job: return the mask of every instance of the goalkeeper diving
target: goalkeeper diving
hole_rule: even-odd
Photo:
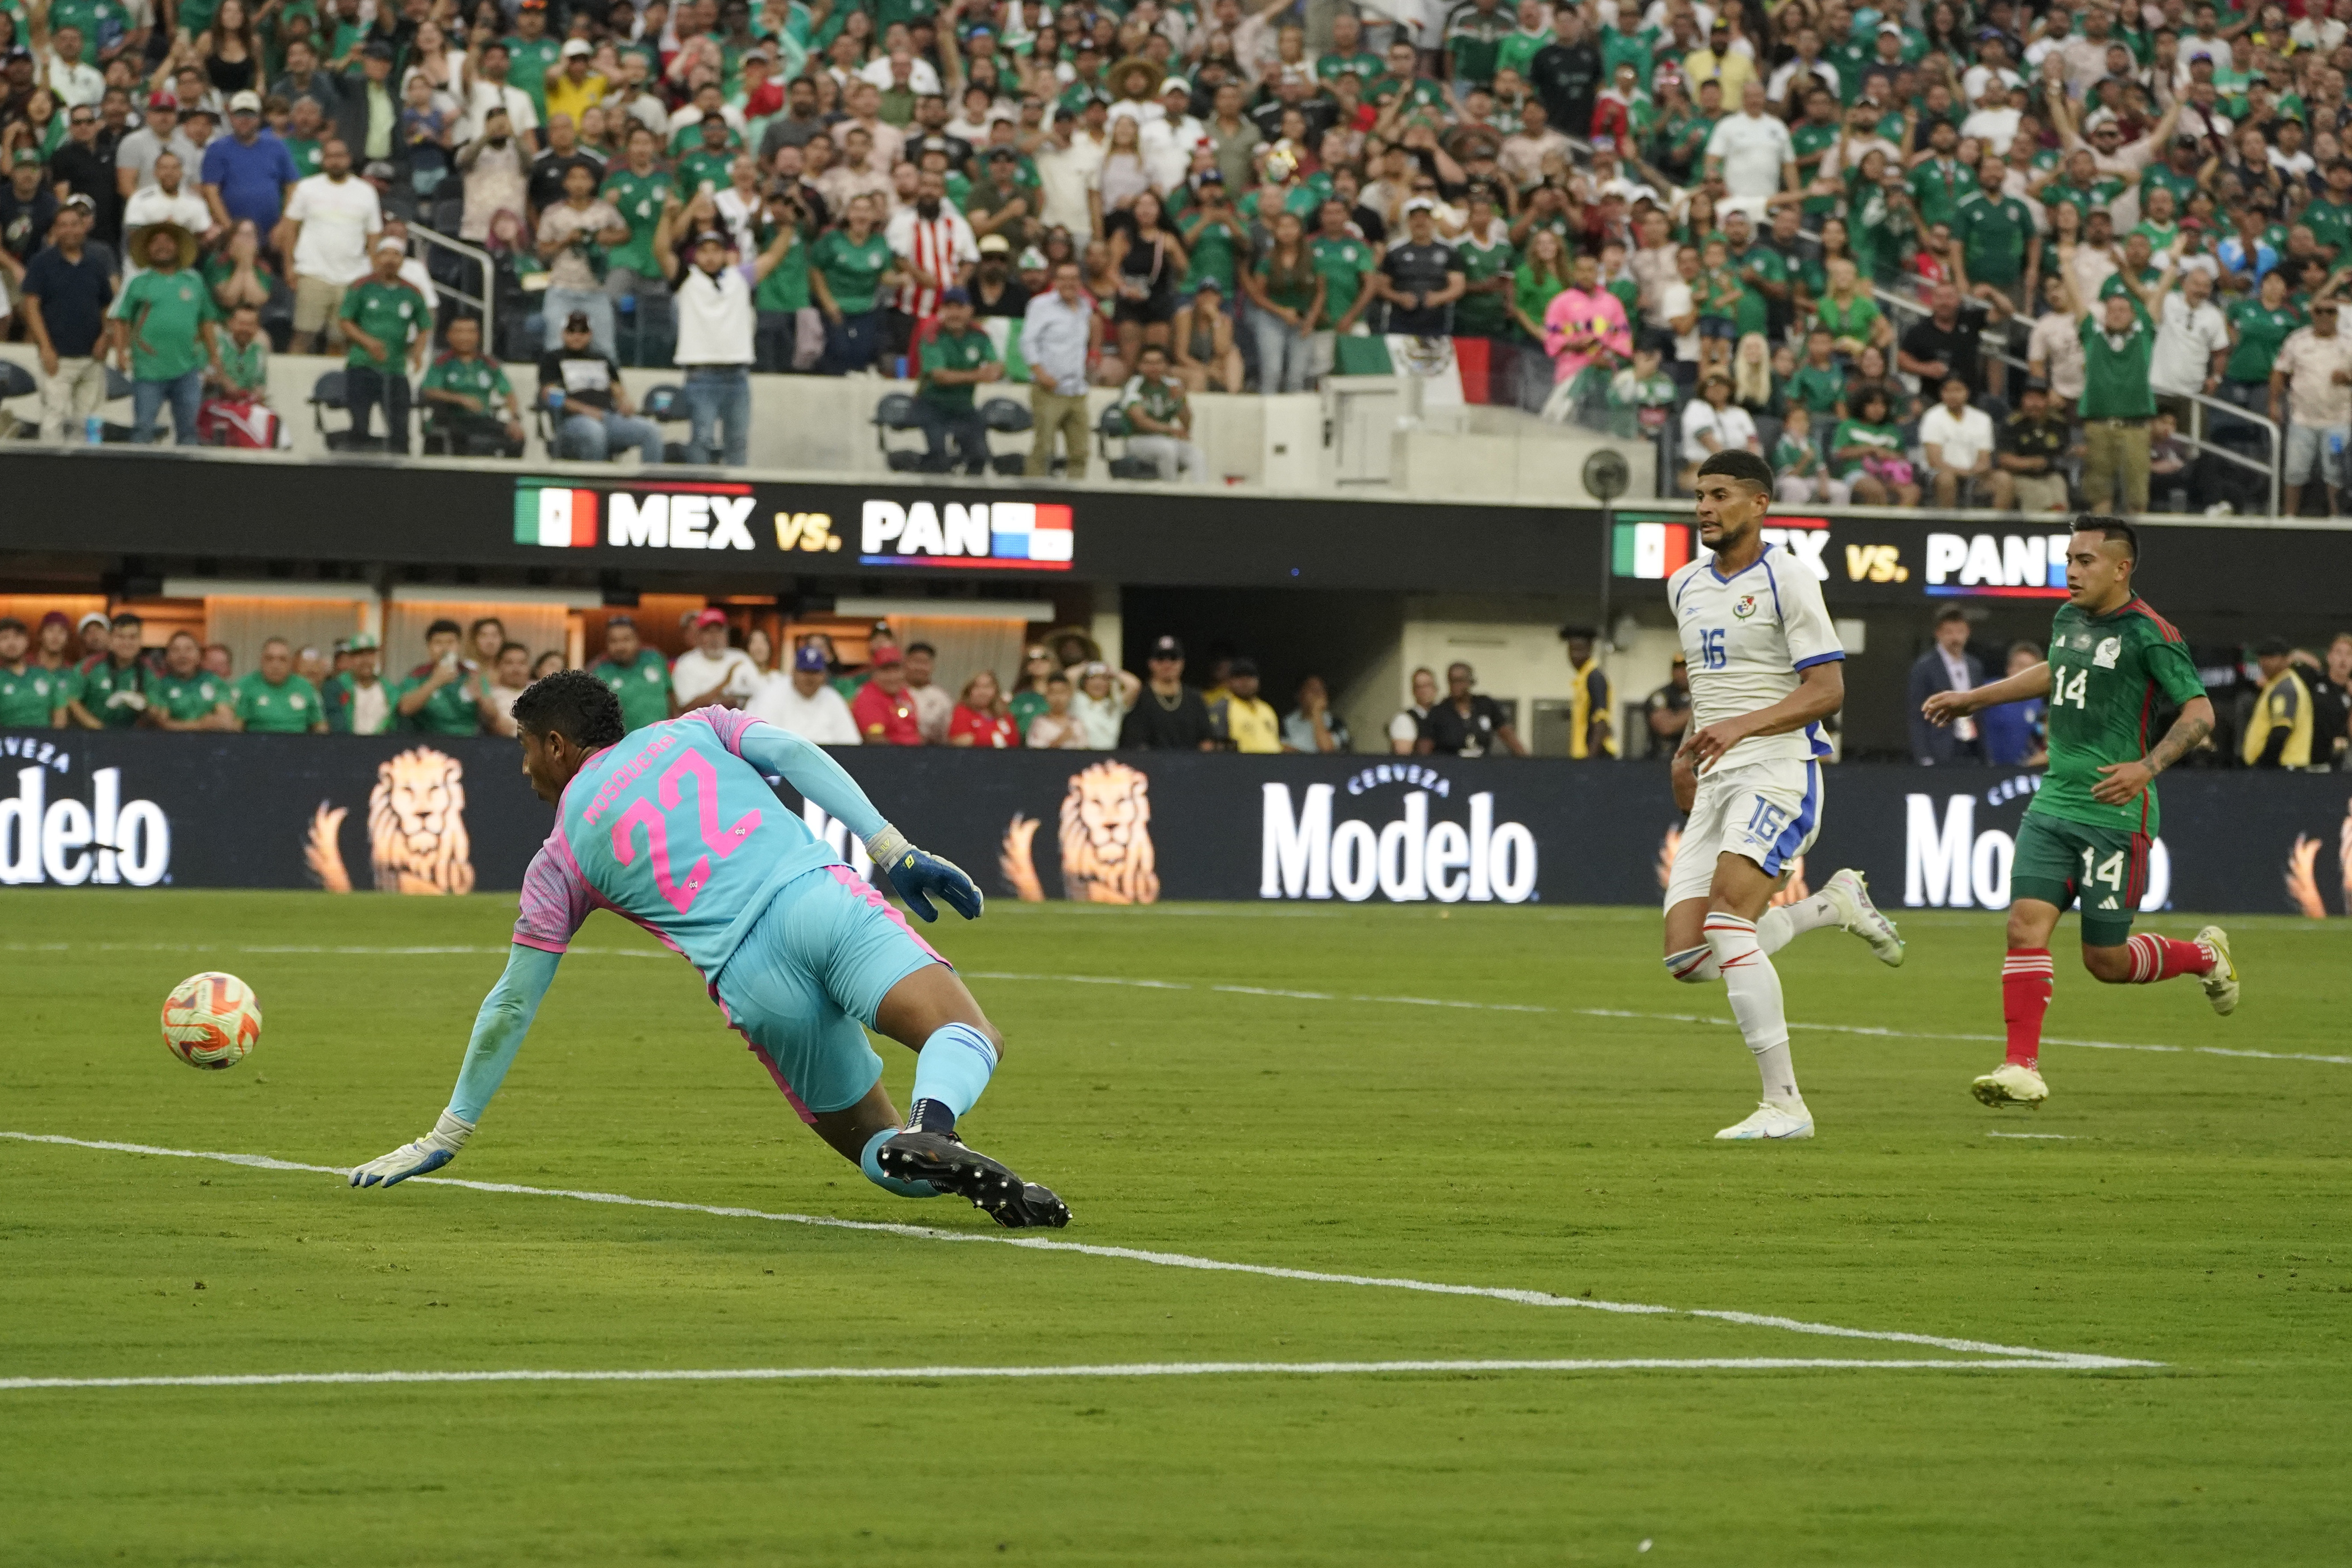
[[[446,1166],[466,1145],[516,1055],[572,937],[594,908],[608,908],[646,929],[697,966],[723,1013],[811,1128],[877,1184],[900,1196],[962,1195],[1006,1227],[1064,1226],[1069,1210],[1054,1193],[963,1144],[956,1131],[1000,1062],[1003,1043],[954,970],[774,795],[768,780],[780,777],[857,835],[914,913],[936,921],[935,897],[968,920],[982,914],[982,894],[958,866],[911,847],[836,763],[810,741],[717,706],[625,733],[617,698],[584,671],[562,671],[533,683],[512,707],[526,773],[539,796],[557,805],[557,822],[526,871],[508,966],[481,1005],[452,1097],[430,1133],[351,1172],[353,1186],[388,1186]],[[866,1027],[918,1050],[911,1112],[902,1122],[888,1096]]]

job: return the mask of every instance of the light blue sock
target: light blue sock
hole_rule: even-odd
[[[862,1172],[870,1182],[897,1195],[912,1198],[922,1198],[939,1195],[939,1190],[927,1181],[899,1179],[885,1174],[878,1164],[877,1151],[881,1144],[898,1134],[898,1129],[886,1129],[874,1134],[864,1147],[859,1162]]]
[[[950,1024],[932,1033],[919,1051],[908,1126],[937,1131],[951,1131],[956,1119],[968,1112],[984,1089],[998,1060],[996,1050],[978,1029],[963,1024]]]

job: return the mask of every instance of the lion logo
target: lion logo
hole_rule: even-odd
[[[1149,777],[1140,771],[1122,763],[1105,761],[1072,775],[1060,814],[1060,853],[1066,897],[1072,900],[1123,904],[1154,904],[1160,891],[1154,847],[1150,832]]]
[[[466,823],[462,764],[454,757],[424,746],[403,752],[380,765],[378,780],[371,793],[368,822],[373,875],[377,890],[408,894],[465,894],[473,891],[475,876]]]

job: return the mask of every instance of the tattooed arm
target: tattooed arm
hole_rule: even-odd
[[[2202,696],[2190,700],[2158,742],[2140,761],[2104,764],[2098,770],[2104,776],[2092,791],[2095,799],[2105,804],[2121,805],[2132,800],[2147,789],[2156,774],[2165,770],[2212,732],[2214,713],[2210,700]]]

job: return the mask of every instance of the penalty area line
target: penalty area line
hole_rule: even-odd
[[[1811,1335],[1912,1345],[1989,1357],[2026,1359],[2074,1371],[2159,1367],[2161,1363],[1891,1331],[1859,1329],[1773,1315],[1717,1309],[1690,1309],[1566,1296],[1524,1289],[1434,1282],[1401,1277],[1355,1275],[1216,1259],[1193,1255],[992,1233],[960,1231],[593,1192],[436,1176],[409,1178],[412,1184],[867,1233],[928,1241],[993,1245],[1134,1262],[1158,1267],[1496,1300],[1536,1307],[1578,1309],[1632,1315],[1679,1316]],[[0,1139],[99,1151],[207,1161],[269,1171],[319,1173],[348,1179],[347,1168],[286,1161],[266,1155],[189,1150],[0,1130]]]
[[[2067,1370],[2062,1363],[2033,1358],[1998,1360],[1728,1357],[1725,1358],[1659,1358],[1149,1363],[1027,1366],[805,1367],[709,1369],[514,1370],[446,1370],[97,1377],[0,1377],[0,1392],[63,1389],[261,1387],[265,1386],[439,1384],[870,1381],[1234,1376],[1316,1376],[1414,1373],[1598,1373],[1633,1371],[1698,1371],[1913,1370],[1950,1371]]]

